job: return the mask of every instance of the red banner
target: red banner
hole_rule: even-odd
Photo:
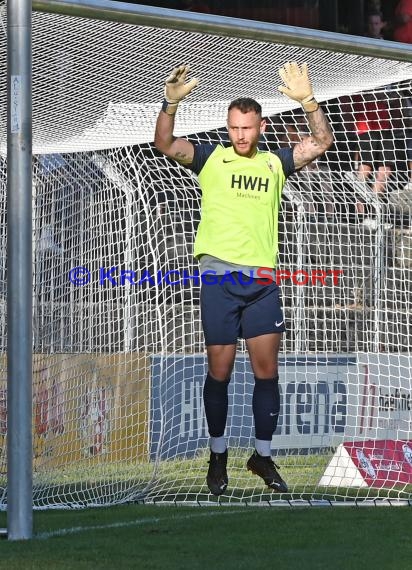
[[[357,469],[367,485],[371,487],[392,487],[396,485],[412,484],[412,441],[388,440],[366,440],[368,441],[346,442],[343,445]]]

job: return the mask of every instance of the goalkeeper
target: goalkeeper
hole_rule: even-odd
[[[189,140],[174,137],[175,114],[179,104],[199,83],[195,78],[188,80],[189,66],[183,65],[175,68],[165,82],[165,98],[156,123],[155,145],[158,150],[191,170],[197,175],[202,193],[201,218],[196,237],[194,255],[199,260],[202,276],[206,270],[225,277],[212,284],[203,276],[201,294],[201,316],[207,351],[208,369],[203,392],[204,405],[210,438],[210,458],[206,481],[212,494],[221,495],[228,486],[227,463],[228,452],[224,435],[228,410],[228,387],[235,359],[238,338],[244,338],[255,380],[252,402],[255,432],[255,450],[247,462],[247,468],[262,479],[268,487],[277,492],[287,492],[287,487],[271,457],[271,443],[277,424],[280,407],[278,356],[282,334],[285,330],[279,289],[273,278],[263,285],[256,272],[259,267],[267,268],[268,275],[273,275],[278,251],[278,217],[281,194],[286,178],[324,153],[332,143],[332,133],[324,114],[314,97],[306,64],[285,63],[279,71],[283,84],[278,90],[303,106],[311,134],[293,147],[264,152],[258,149],[259,137],[266,131],[260,104],[251,98],[240,98],[231,102],[228,109],[227,126],[231,146],[225,147],[218,144],[192,144]]]

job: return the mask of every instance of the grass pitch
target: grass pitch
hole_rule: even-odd
[[[412,544],[410,537],[412,511],[410,507],[239,507],[195,507],[146,505],[142,504],[71,511],[63,510],[35,511],[34,516],[35,538],[21,542],[1,541],[0,546],[0,568],[10,570],[40,569],[65,570],[174,569],[228,570],[281,568],[294,570],[378,568],[382,570],[409,570],[411,566]],[[6,527],[6,513],[0,513],[0,525]]]
[[[399,491],[383,489],[335,489],[318,487],[318,483],[330,456],[292,456],[278,459],[292,492],[287,495],[275,495],[263,489],[260,481],[245,470],[246,453],[231,456],[229,462],[230,496],[222,496],[219,502],[208,493],[205,484],[206,453],[188,461],[177,460],[162,463],[154,475],[152,465],[90,465],[90,469],[75,466],[47,474],[47,479],[36,473],[35,500],[38,505],[45,504],[45,491],[50,501],[60,497],[73,505],[86,505],[91,501],[107,501],[109,495],[123,501],[133,488],[138,490],[152,480],[149,497],[158,504],[135,504],[107,507],[38,510],[34,511],[34,539],[22,542],[0,541],[0,570],[70,570],[120,570],[124,569],[153,570],[251,570],[310,570],[314,569],[353,570],[376,567],[380,570],[406,570],[411,568],[412,550],[411,532],[412,510],[411,506],[363,506],[361,500],[366,499],[379,505],[379,499],[401,500],[412,505],[410,486]],[[358,506],[336,506],[346,499],[359,501]],[[6,513],[0,511],[0,526],[6,528]],[[289,506],[294,499],[306,506]],[[282,499],[283,506],[273,503]],[[188,501],[198,505],[187,506]]]

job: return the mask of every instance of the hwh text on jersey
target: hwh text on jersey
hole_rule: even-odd
[[[232,174],[231,183],[231,188],[239,190],[255,190],[260,191],[265,190],[263,191],[267,192],[269,188],[269,178],[263,179],[259,177],[255,177],[242,175],[237,176],[234,174]]]

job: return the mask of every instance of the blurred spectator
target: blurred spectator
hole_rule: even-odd
[[[411,230],[412,228],[412,130],[405,130],[406,140],[406,164],[404,168],[406,168],[405,176],[401,176],[405,173],[402,167],[398,177],[398,182],[391,192],[389,202],[393,213],[393,217],[396,223],[407,224]]]
[[[298,143],[303,139],[303,135],[307,136],[307,129],[301,133],[298,129],[297,124],[287,123],[284,126],[284,132],[281,134],[280,139],[282,143],[286,143],[287,146],[291,146]]]
[[[371,12],[367,15],[366,22],[366,27],[365,36],[370,37],[376,39],[386,39],[383,32],[386,26],[386,22],[383,19],[383,15],[379,12]]]
[[[351,108],[353,122],[358,141],[354,159],[358,179],[366,184],[375,193],[383,197],[389,177],[393,171],[396,162],[393,127],[389,110],[386,93],[365,93],[353,96]],[[365,213],[364,202],[357,202],[356,211],[361,214]]]
[[[394,17],[394,21],[393,40],[406,43],[412,43],[412,0],[400,0],[397,5],[395,9]]]

